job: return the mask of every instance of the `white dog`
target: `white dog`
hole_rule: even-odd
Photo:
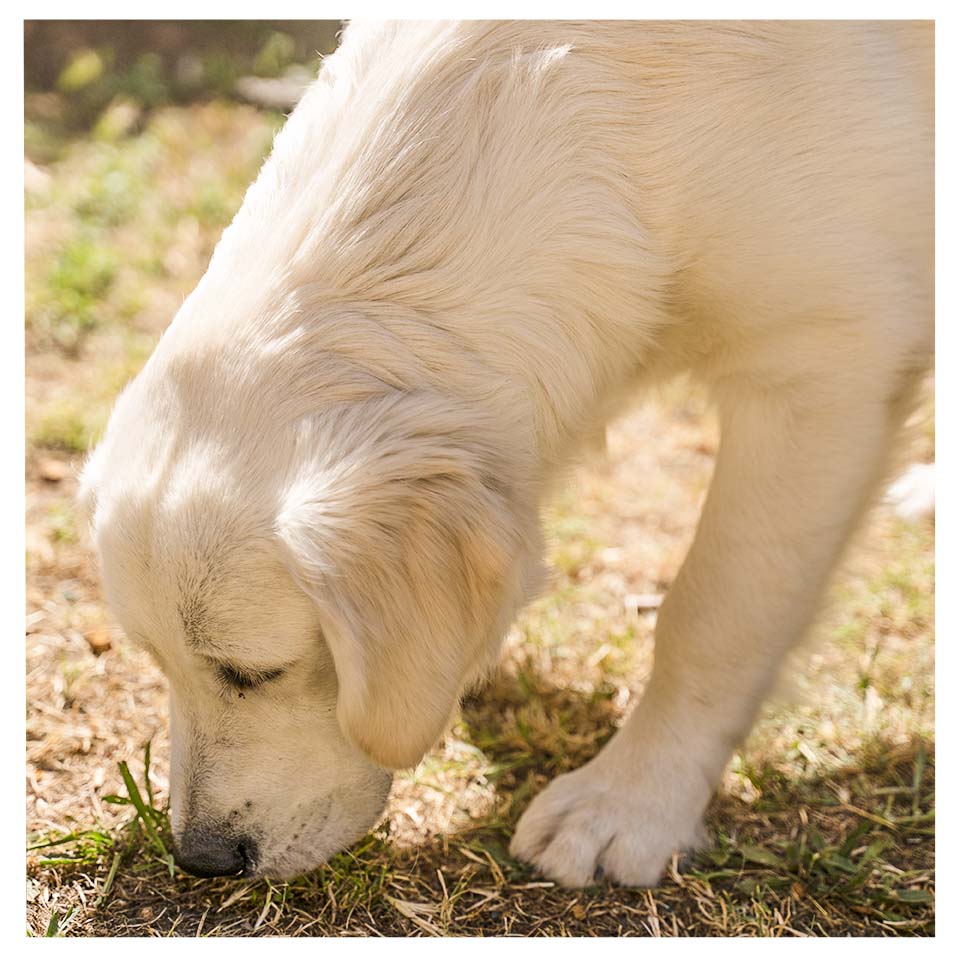
[[[932,27],[926,23],[802,22],[599,23],[501,22],[352,25],[291,117],[201,281],[121,400],[82,478],[108,599],[128,634],[152,652],[171,682],[172,813],[180,863],[193,873],[289,876],[310,869],[363,834],[381,813],[393,769],[413,766],[442,734],[464,688],[495,663],[504,629],[541,582],[538,511],[557,473],[635,384],[690,370],[710,387],[721,414],[722,448],[694,544],[659,614],[654,675],[634,715],[592,762],[552,783],[521,818],[511,850],[562,884],[584,885],[600,874],[624,884],[654,884],[672,850],[695,843],[702,813],[731,750],[745,736],[785,654],[804,633],[842,548],[884,475],[893,441],[932,351],[933,148]]]

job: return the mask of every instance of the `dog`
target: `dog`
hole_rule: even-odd
[[[655,885],[671,853],[697,844],[702,814],[729,755],[746,734],[787,653],[803,635],[845,544],[883,481],[916,385],[931,362],[933,339],[933,26],[906,22],[546,22],[352,23],[289,119],[199,283],[117,403],[104,438],[85,465],[79,494],[98,551],[105,595],[127,634],[152,654],[169,679],[171,699],[171,814],[179,865],[195,875],[293,876],[310,870],[363,835],[381,815],[394,770],[414,766],[443,733],[463,691],[492,668],[511,618],[542,587],[540,509],[555,479],[636,388],[686,371],[708,386],[720,416],[722,443],[694,542],[659,612],[653,677],[629,720],[591,762],[553,781],[522,814],[510,850],[559,884]]]

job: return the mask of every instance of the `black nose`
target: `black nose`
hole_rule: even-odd
[[[174,858],[178,866],[192,875],[205,878],[236,875],[251,870],[256,858],[256,844],[252,839],[238,834],[225,825],[221,828],[214,823],[200,826],[189,826],[175,847]]]

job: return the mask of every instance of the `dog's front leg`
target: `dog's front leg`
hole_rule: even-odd
[[[696,845],[703,812],[730,753],[746,734],[785,654],[808,626],[831,569],[856,522],[872,486],[879,480],[893,423],[887,405],[872,387],[854,386],[844,390],[809,389],[802,395],[742,388],[723,397],[721,404],[722,440],[715,475],[692,548],[660,612],[656,634],[655,665],[649,688],[626,724],[596,758],[577,771],[557,778],[532,804],[521,819],[511,849],[514,855],[535,864],[545,875],[569,886],[587,885],[602,875],[630,886],[656,883],[672,851]]]

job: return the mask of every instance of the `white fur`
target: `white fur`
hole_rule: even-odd
[[[123,398],[83,477],[108,595],[122,624],[154,650],[170,679],[174,705],[172,792],[178,836],[199,818],[258,838],[257,872],[291,874],[316,864],[374,822],[386,791],[383,769],[413,765],[440,735],[464,686],[495,660],[502,632],[539,581],[538,511],[560,466],[594,436],[634,385],[688,370],[712,388],[723,424],[716,474],[691,551],[659,614],[654,675],[639,709],[595,761],[549,786],[521,819],[512,850],[564,884],[588,884],[600,867],[615,881],[654,883],[672,849],[695,842],[701,812],[732,749],[746,733],[784,655],[807,628],[832,567],[885,470],[891,445],[932,347],[932,27],[918,23],[786,22],[353,24],[290,119],[202,279]],[[286,674],[244,694],[216,685],[210,656],[250,670],[286,667]]]

